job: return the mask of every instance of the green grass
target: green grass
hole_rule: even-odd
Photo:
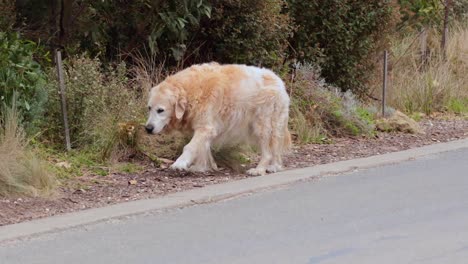
[[[424,115],[423,113],[417,112],[413,112],[409,117],[416,121],[417,122],[421,121]]]
[[[132,174],[138,173],[142,171],[143,169],[143,167],[142,166],[138,164],[125,162],[126,163],[120,163],[115,165],[114,168],[117,172]]]
[[[453,98],[448,102],[447,106],[448,110],[456,114],[467,114],[468,112],[468,98],[461,99],[457,98]]]

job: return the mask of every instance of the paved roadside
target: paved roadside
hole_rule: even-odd
[[[156,212],[115,219],[36,237],[30,240],[4,243],[0,246],[0,258],[3,263],[211,263],[465,263],[468,256],[468,147],[430,155],[406,162],[353,172],[333,177],[323,177],[316,181],[301,182],[279,189],[265,191],[247,196],[160,213]]]
[[[106,220],[153,211],[190,206],[196,204],[214,202],[233,197],[291,184],[295,182],[320,178],[325,175],[342,173],[358,169],[362,169],[385,165],[420,158],[425,156],[453,150],[468,148],[468,139],[461,140],[438,144],[391,153],[364,158],[344,161],[288,171],[221,184],[172,194],[160,198],[134,201],[101,208],[97,208],[16,224],[0,227],[0,242],[7,240],[60,230]]]

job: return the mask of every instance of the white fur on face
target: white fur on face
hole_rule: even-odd
[[[164,108],[161,108],[157,106],[155,107],[151,107],[151,109],[149,112],[149,117],[146,126],[150,125],[154,127],[153,128],[152,134],[156,134],[160,133],[169,122],[170,120],[170,116],[166,113],[168,112],[164,110],[164,112],[159,113],[157,112]]]
[[[149,112],[149,116],[145,126],[151,125],[153,128],[152,134],[157,134],[161,132],[164,128],[170,121],[171,117],[171,110],[168,106],[166,102],[160,98],[155,98],[157,92],[156,87],[151,90],[148,105]]]

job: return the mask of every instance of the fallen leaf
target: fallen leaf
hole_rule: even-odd
[[[129,183],[129,185],[136,185],[137,183],[137,181],[135,180],[131,180],[127,183]]]
[[[172,160],[167,159],[163,158],[158,158],[158,161],[159,159],[162,163],[167,164],[171,164],[175,162]]]

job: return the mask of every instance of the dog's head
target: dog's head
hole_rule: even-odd
[[[170,123],[182,120],[186,109],[187,102],[185,98],[181,93],[181,90],[173,85],[166,82],[164,82],[152,88],[149,95],[148,107],[149,113],[149,117],[145,127],[146,131],[150,134],[157,134],[162,132]]]

